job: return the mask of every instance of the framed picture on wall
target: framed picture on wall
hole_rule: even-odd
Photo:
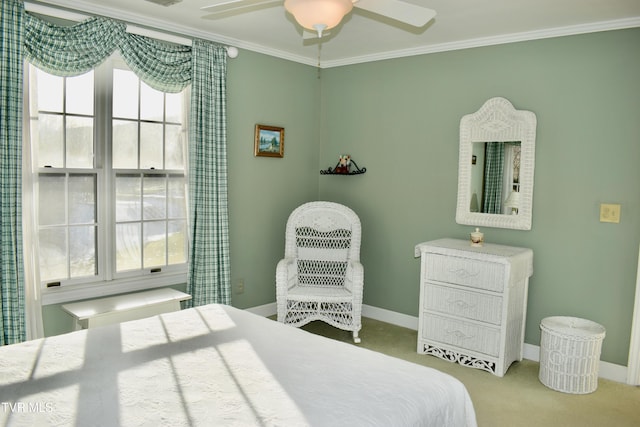
[[[282,158],[284,154],[284,128],[266,125],[256,124],[255,127],[254,156],[271,157],[278,157]]]

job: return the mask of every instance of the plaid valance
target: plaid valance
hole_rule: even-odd
[[[94,17],[70,26],[61,26],[42,20],[26,12],[24,18],[24,55],[31,63],[51,74],[62,76],[73,76],[85,73],[98,66],[118,48],[128,66],[146,83],[153,88],[165,92],[179,92],[190,84],[192,75],[192,50],[190,46],[175,45],[143,36],[127,33],[125,24],[108,18]]]

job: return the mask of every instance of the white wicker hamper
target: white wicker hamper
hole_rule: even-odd
[[[596,390],[598,382],[598,371],[602,342],[605,336],[605,328],[597,323],[588,320],[572,317],[554,316],[543,319],[540,324],[541,332],[539,380],[547,387],[562,392],[576,394],[587,394]]]

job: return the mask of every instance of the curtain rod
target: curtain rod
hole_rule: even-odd
[[[33,3],[25,2],[25,10],[62,19],[78,22],[90,18],[90,15],[86,15],[52,7]],[[192,46],[192,40],[182,37],[176,36],[161,32],[147,29],[126,23],[126,31],[133,34],[146,36],[187,46]]]
[[[28,2],[24,2],[24,6],[26,11],[32,12],[72,21],[78,22],[89,18],[91,16],[70,11]],[[126,31],[130,33],[144,36],[187,46],[192,46],[192,40],[187,38],[145,28],[126,23]],[[226,46],[227,54],[231,59],[237,57],[238,53],[238,49],[232,46]]]

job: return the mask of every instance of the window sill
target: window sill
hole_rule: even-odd
[[[183,272],[179,273],[174,273],[164,274],[160,277],[140,277],[124,279],[114,280],[110,282],[96,283],[88,285],[78,285],[41,289],[41,299],[42,305],[47,305],[56,304],[101,297],[144,290],[162,287],[185,284],[187,280],[187,274]]]

